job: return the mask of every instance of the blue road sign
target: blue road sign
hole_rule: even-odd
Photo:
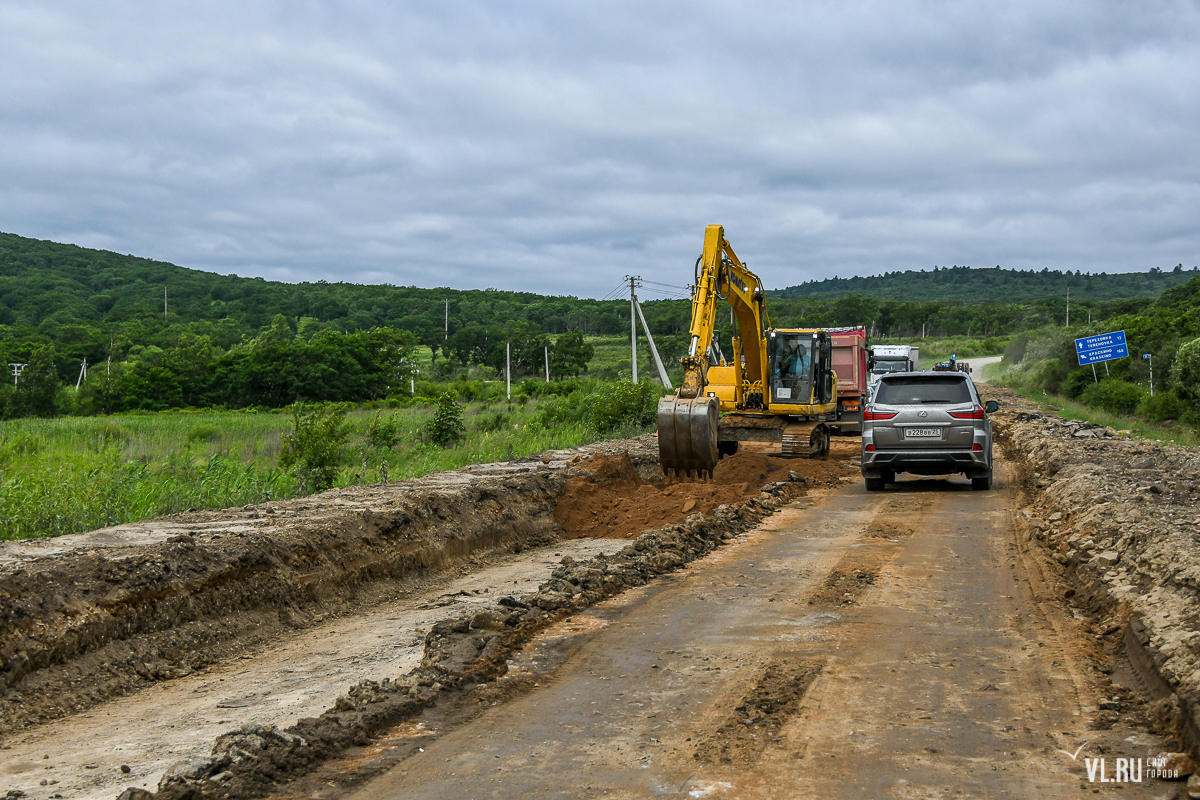
[[[1111,333],[1075,339],[1079,365],[1091,364],[1125,357],[1129,355],[1125,332],[1120,331]]]

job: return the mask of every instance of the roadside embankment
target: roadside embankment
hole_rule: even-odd
[[[693,513],[680,523],[642,533],[620,551],[578,563],[565,557],[550,579],[532,593],[499,598],[494,605],[467,617],[454,617],[435,624],[425,639],[425,654],[420,667],[394,680],[366,681],[355,686],[319,717],[303,719],[286,730],[250,724],[218,738],[208,759],[178,764],[164,776],[154,796],[158,800],[240,799],[268,795],[351,746],[367,744],[372,737],[429,706],[473,693],[483,698],[491,682],[507,673],[509,657],[542,631],[563,618],[703,556],[807,491],[807,485],[840,483],[836,464],[826,463],[823,478],[810,481],[794,471],[787,479],[766,485],[754,497],[715,508],[710,514]],[[628,481],[628,468],[612,457],[593,460],[599,485],[611,480]],[[140,789],[130,789],[123,800],[146,800],[152,795]]]
[[[1002,410],[992,419],[1008,456],[1022,464],[1031,502],[1024,512],[1028,542],[1037,543],[1073,585],[1071,601],[1098,618],[1117,619],[1120,624],[1097,625],[1096,638],[1123,637],[1124,649],[1143,689],[1156,701],[1153,713],[1194,752],[1200,744],[1200,453],[1198,449],[1119,437],[1111,429],[1055,417],[1013,393],[1004,391]]]
[[[306,498],[226,510],[189,513],[72,536],[0,544],[0,735],[80,712],[153,683],[183,676],[269,645],[276,637],[411,593],[415,584],[452,566],[469,567],[480,558],[558,541],[561,535],[627,537],[682,521],[696,510],[710,510],[712,497],[733,503],[759,494],[759,462],[738,472],[736,486],[718,480],[671,488],[658,468],[656,439],[649,437],[607,442],[517,462],[480,465],[395,484],[336,490]],[[605,514],[621,521],[621,530],[567,530],[554,516],[567,488],[593,484],[587,459],[613,464],[624,480],[641,482],[643,497],[629,497],[624,510],[605,509]]]

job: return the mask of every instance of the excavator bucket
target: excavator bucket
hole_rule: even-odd
[[[660,464],[665,474],[702,477],[711,477],[718,458],[717,438],[718,430],[719,402],[716,397],[683,398],[673,395],[660,399],[657,412]]]

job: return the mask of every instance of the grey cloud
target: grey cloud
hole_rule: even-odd
[[[1200,14],[1192,3],[729,4],[401,3],[350,4],[0,4],[0,230],[166,259],[193,267],[287,280],[318,279],[505,288],[601,296],[630,271],[675,285],[688,282],[704,224],[722,221],[738,250],[771,286],[814,278],[956,263],[1117,271],[1200,261],[1195,131],[1200,120]]]

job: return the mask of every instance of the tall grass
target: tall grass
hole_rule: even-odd
[[[291,430],[292,416],[282,413],[204,411],[47,420],[28,419],[0,422],[0,539],[22,539],[80,532],[192,509],[222,508],[298,496],[297,480],[277,465],[283,434]],[[352,411],[348,416],[351,432],[335,487],[380,482],[385,467],[392,482],[467,465],[520,458],[549,449],[574,447],[597,439],[599,435],[579,414],[549,420],[540,410],[548,404],[564,405],[565,398],[546,397],[514,401],[471,402],[464,409],[468,436],[456,446],[442,449],[426,441],[425,430],[435,410],[424,405]],[[395,425],[395,444],[385,447],[369,432],[382,419]],[[629,424],[605,435],[622,436],[653,429]]]

